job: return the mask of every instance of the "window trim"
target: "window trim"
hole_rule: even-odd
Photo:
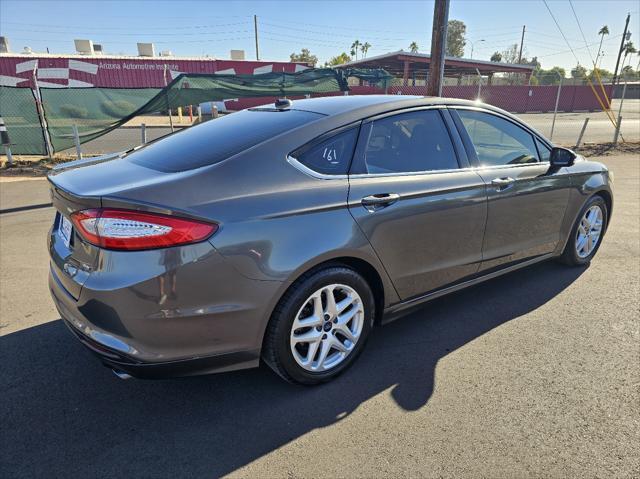
[[[536,143],[536,139],[549,148],[553,148],[553,145],[543,137],[523,123],[501,113],[483,108],[463,105],[447,106],[450,111],[455,124],[462,139],[463,144],[473,168],[477,170],[498,169],[536,166],[541,165],[549,165],[550,162],[541,160],[539,151]],[[535,163],[528,163],[512,165],[488,165],[484,166],[479,163],[472,141],[456,110],[466,110],[475,111],[492,115],[505,120],[511,123],[525,131],[532,136],[534,142],[534,146],[538,155],[538,161]],[[471,146],[471,151],[468,150]]]
[[[352,166],[354,156],[357,149],[357,144],[360,134],[362,120],[359,120],[333,129],[321,134],[304,144],[291,151],[286,157],[286,161],[291,165],[306,175],[319,179],[343,179],[347,178]],[[305,165],[292,155],[295,153],[302,154],[321,143],[351,129],[357,129],[356,134],[356,142],[347,166],[347,174],[331,174],[319,172]]]
[[[464,171],[473,169],[468,160],[464,162],[470,166],[463,166],[461,159],[461,153],[458,149],[456,139],[457,131],[452,131],[446,116],[446,106],[439,105],[424,106],[412,107],[399,110],[395,110],[386,112],[364,119],[361,126],[358,140],[351,163],[348,177],[356,179],[404,176],[412,176],[436,174],[447,174]],[[363,134],[366,128],[371,128],[371,124],[384,118],[420,111],[426,111],[428,110],[438,110],[441,120],[448,134],[456,160],[458,164],[458,168],[438,170],[423,170],[408,172],[374,173],[352,173],[353,166],[362,147],[361,143]]]

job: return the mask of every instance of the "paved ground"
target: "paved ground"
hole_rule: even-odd
[[[552,141],[562,145],[573,146],[576,142],[586,117],[590,118],[583,142],[598,143],[613,141],[614,129],[606,114],[602,112],[558,113]],[[132,128],[120,128],[83,145],[83,151],[87,154],[99,154],[128,149],[141,143],[141,131],[137,128]],[[625,138],[630,141],[640,141],[640,100],[624,100],[622,114],[623,118],[622,127],[622,132]],[[535,113],[518,115],[526,122],[548,137],[551,132],[553,113]],[[171,133],[170,127],[156,126],[161,122],[155,117],[155,127],[146,129],[148,141]],[[619,108],[619,100],[614,100],[613,106],[616,116]],[[75,149],[69,149],[66,153],[75,154]]]
[[[371,341],[354,368],[333,383],[314,389],[287,385],[266,369],[179,380],[153,381],[119,381],[75,341],[61,324],[50,300],[46,285],[47,257],[44,238],[54,214],[51,208],[0,215],[0,376],[1,472],[3,477],[214,477],[228,474],[235,477],[636,477],[640,476],[640,337],[638,324],[640,276],[640,159],[636,154],[603,158],[616,174],[616,204],[612,224],[596,259],[589,268],[568,269],[550,261],[433,302],[404,319],[374,331]],[[41,188],[36,179],[23,187]]]

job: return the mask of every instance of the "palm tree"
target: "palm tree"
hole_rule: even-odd
[[[409,46],[410,52],[413,53],[417,53],[419,48],[417,43],[414,40]]]
[[[605,35],[607,35],[610,33],[607,25],[604,25],[599,31],[598,33],[601,37],[601,39],[598,51],[595,62],[597,66],[600,57],[601,49],[603,41]]]
[[[356,57],[354,58],[357,60],[358,51],[359,51],[361,45],[362,45],[359,40],[356,39],[352,44],[351,47],[351,54]]]
[[[627,56],[631,54],[637,53],[638,51],[635,47],[633,43],[634,42],[629,41],[625,43],[623,47],[624,55],[622,62],[622,66],[624,67]]]
[[[363,54],[363,58],[365,58],[369,49],[370,49],[371,45],[367,42],[365,42],[360,48]]]

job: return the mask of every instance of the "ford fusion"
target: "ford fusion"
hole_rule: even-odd
[[[513,116],[491,106],[459,100],[403,96],[345,96],[294,101],[280,100],[273,105],[238,112],[191,128],[123,154],[71,163],[60,167],[49,176],[56,216],[48,238],[50,257],[50,289],[60,314],[72,333],[120,377],[154,378],[202,374],[258,366],[262,361],[287,381],[311,385],[329,380],[346,370],[361,353],[374,326],[396,318],[427,300],[553,257],[570,266],[589,264],[601,244],[612,210],[611,176],[605,167],[556,146]]]

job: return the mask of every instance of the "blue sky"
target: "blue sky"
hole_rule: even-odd
[[[323,61],[349,48],[354,39],[372,44],[368,57],[404,48],[415,40],[423,52],[429,52],[434,1],[176,1],[155,0],[151,1],[62,1],[0,0],[0,34],[8,37],[13,51],[21,51],[25,45],[34,50],[73,54],[73,38],[87,38],[104,45],[106,53],[136,54],[136,42],[154,42],[157,50],[170,50],[179,56],[201,56],[206,54],[220,58],[228,58],[230,49],[245,49],[249,58],[255,58],[253,31],[253,14],[258,15],[261,59],[287,60],[290,53],[306,46]],[[494,51],[501,51],[520,40],[522,25],[526,23],[525,48],[528,57],[537,56],[545,69],[557,65],[570,69],[577,63],[541,0],[451,0],[450,18],[464,21],[467,26],[467,38],[474,42],[474,58],[488,59]],[[605,37],[603,67],[613,69],[626,14],[631,13],[632,42],[640,46],[640,2],[636,0],[573,0],[573,5],[588,43],[598,43],[597,31],[606,23],[612,33]],[[568,0],[547,0],[581,64],[589,66],[591,61]],[[589,47],[593,56],[597,50],[598,44]],[[470,57],[471,46],[468,42],[465,56]],[[634,56],[632,63],[635,69],[640,57]]]

